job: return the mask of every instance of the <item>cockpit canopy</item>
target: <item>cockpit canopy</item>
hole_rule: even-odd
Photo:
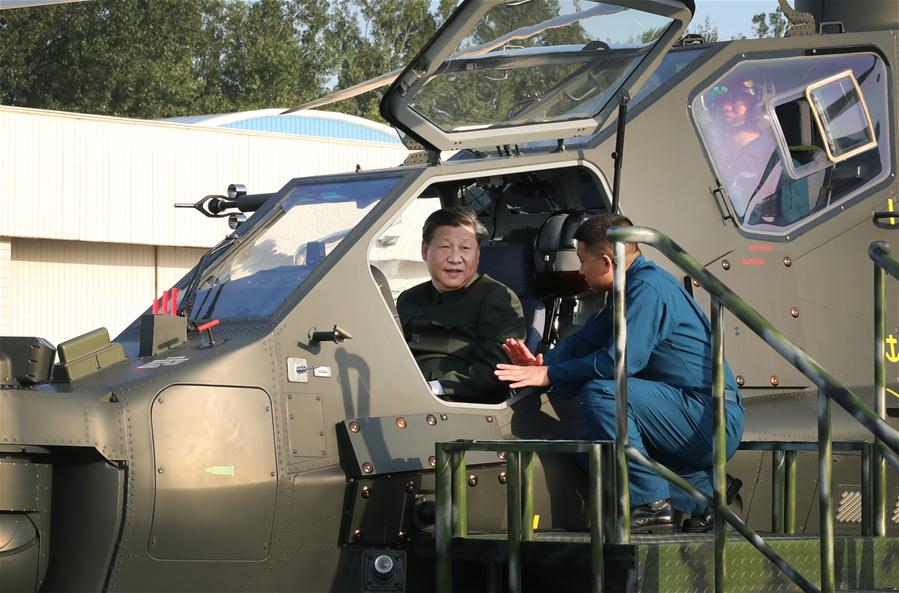
[[[671,0],[649,0],[645,2],[613,2],[532,0],[520,2],[472,2],[464,2],[414,61],[404,71],[386,93],[380,108],[384,117],[413,138],[434,149],[443,150],[503,145],[594,134],[612,110],[622,89],[633,87],[648,71],[655,67],[689,22],[693,4]]]

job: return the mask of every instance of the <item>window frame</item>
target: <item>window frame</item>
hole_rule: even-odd
[[[870,114],[864,95],[852,70],[848,69],[841,72],[808,85],[805,91],[806,99],[809,103],[815,120],[824,142],[824,147],[829,159],[834,163],[839,163],[873,148],[877,148],[878,144]],[[830,143],[826,140],[832,136],[827,133],[827,129],[816,106],[816,102],[812,100],[812,92],[842,78],[850,78],[861,102],[867,125],[866,130],[870,139],[869,142],[840,155],[834,155],[831,150]]]

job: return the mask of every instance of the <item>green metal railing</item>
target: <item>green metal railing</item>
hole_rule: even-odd
[[[725,487],[723,344],[722,305],[815,384],[818,388],[818,429],[820,540],[821,592],[833,593],[835,585],[832,498],[831,494],[832,460],[832,444],[830,403],[833,399],[872,433],[878,441],[894,452],[899,453],[899,433],[883,421],[883,408],[873,412],[853,393],[834,379],[828,372],[728,288],[671,239],[658,231],[643,227],[618,227],[608,230],[608,237],[614,244],[615,269],[613,297],[614,327],[616,338],[616,378],[619,420],[615,451],[654,471],[712,508],[716,514],[715,529],[716,593],[726,591],[725,555],[726,521],[748,541],[775,564],[804,591],[815,592],[819,590],[795,570],[752,530],[726,508]],[[644,456],[627,444],[626,430],[621,430],[620,415],[627,408],[626,373],[626,324],[625,293],[626,270],[625,243],[644,243],[657,249],[704,288],[711,296],[713,400],[714,423],[713,458],[713,499],[699,491],[668,469]],[[619,501],[626,500],[627,470],[618,466],[617,484]],[[625,542],[628,535],[620,524],[629,525],[627,508],[619,518],[619,533],[623,532]],[[895,272],[898,267],[886,260],[886,268]],[[878,249],[878,258],[885,259]]]
[[[589,452],[592,591],[603,591],[603,566],[602,547],[605,540],[620,544],[630,542],[630,511],[628,487],[628,460],[647,467],[715,511],[715,592],[727,590],[726,543],[728,524],[804,591],[833,593],[835,587],[832,492],[832,452],[859,451],[861,456],[862,535],[884,536],[886,532],[886,461],[899,472],[899,432],[885,423],[884,316],[885,302],[884,271],[899,279],[899,261],[888,256],[889,247],[883,242],[873,243],[868,251],[875,265],[875,368],[876,412],[867,408],[854,393],[835,380],[829,373],[663,233],[645,227],[617,227],[607,233],[614,243],[613,326],[615,334],[616,436],[613,448],[611,442],[541,441],[463,441],[437,444],[437,592],[451,593],[451,539],[467,535],[467,480],[465,451],[493,451],[506,453],[508,489],[508,581],[510,592],[521,591],[521,542],[533,539],[533,453]],[[666,467],[650,459],[628,444],[627,428],[625,243],[644,243],[659,250],[710,294],[712,335],[713,459],[713,496],[708,496]],[[821,590],[803,576],[727,507],[726,487],[723,312],[725,307],[818,387],[818,443],[785,443],[761,442],[740,444],[743,450],[772,450],[774,467],[772,525],[775,533],[796,533],[797,452],[818,450]],[[833,399],[874,435],[874,444],[858,441],[832,443],[830,405]],[[873,480],[874,488],[865,488]]]
[[[885,356],[885,344],[886,274],[888,273],[895,279],[899,279],[899,261],[889,255],[890,247],[887,243],[880,241],[870,244],[868,252],[874,263],[874,362],[875,411],[882,418],[885,413],[885,397],[886,377],[884,360]],[[887,510],[886,501],[886,462],[891,456],[883,450],[882,442],[876,438],[872,455],[873,501],[873,533],[878,536],[886,535]]]
[[[467,451],[491,451],[504,454],[506,459],[507,499],[508,587],[511,592],[521,592],[521,541],[534,540],[533,469],[533,455],[540,453],[588,453],[590,487],[588,501],[590,524],[592,592],[599,593],[603,590],[604,571],[603,558],[604,528],[608,531],[616,522],[615,513],[603,501],[613,490],[614,475],[607,471],[606,479],[601,479],[603,472],[603,458],[611,457],[611,442],[500,440],[496,441],[461,441],[436,444],[437,547],[437,593],[450,593],[452,589],[452,539],[467,537],[467,501],[468,479],[465,459]]]

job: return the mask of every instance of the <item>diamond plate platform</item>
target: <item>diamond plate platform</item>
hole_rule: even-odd
[[[712,593],[714,589],[714,547],[712,535],[634,535],[629,545],[605,545],[606,591],[616,593]],[[537,533],[534,540],[522,542],[523,585],[526,592],[576,591],[589,590],[589,533]],[[837,588],[841,591],[899,591],[899,538],[839,537],[835,539],[835,571]],[[728,538],[727,553],[728,593],[779,593],[801,591],[754,547],[736,534]],[[453,540],[453,560],[469,567],[478,564],[491,567],[487,572],[495,575],[499,565],[506,562],[505,534],[469,534],[468,538]],[[820,583],[819,544],[817,537],[765,535],[764,539],[797,570],[816,585]]]

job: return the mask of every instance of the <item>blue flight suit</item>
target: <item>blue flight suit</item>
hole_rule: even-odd
[[[626,311],[628,335],[627,361],[628,381],[628,442],[644,454],[670,468],[702,491],[711,494],[713,432],[711,346],[710,322],[695,301],[675,278],[639,255],[626,272]],[[608,306],[544,357],[553,391],[571,396],[581,394],[590,440],[615,440],[615,401],[613,315],[612,307]],[[704,512],[703,505],[643,466],[629,462],[630,504],[635,506],[670,498],[675,509],[694,515]],[[726,364],[725,375],[727,458],[731,457],[738,447],[743,431],[743,410],[733,373]]]

